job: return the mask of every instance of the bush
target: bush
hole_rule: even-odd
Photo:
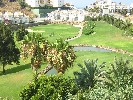
[[[104,66],[105,68],[105,63],[102,64],[98,66],[97,63],[98,60],[86,60],[88,61],[84,61],[85,67],[84,67],[80,64],[77,65],[81,68],[81,72],[74,72],[75,80],[77,84],[79,87],[79,88],[83,89],[90,88],[88,87],[93,88],[98,81],[100,81],[100,78],[104,72],[102,69]]]
[[[88,22],[87,22],[83,28],[83,34],[88,35],[94,33],[94,30],[95,26],[96,26],[94,22],[90,21]]]
[[[133,89],[132,85],[127,85],[126,89],[124,89],[121,87],[118,89],[117,90],[115,89],[112,90],[107,87],[105,87],[105,84],[97,84],[94,88],[90,89],[88,89],[85,91],[80,91],[74,96],[73,96],[71,100],[132,100],[133,98],[133,91],[132,87]]]
[[[16,40],[19,41],[23,40],[25,35],[29,34],[28,33],[28,32],[23,25],[17,27],[19,27],[19,28],[16,33]]]
[[[27,88],[24,88],[22,92],[20,94],[21,99],[24,100],[67,100],[70,94],[71,95],[75,95],[77,93],[77,89],[75,84],[73,80],[71,79],[65,78],[62,76],[47,76],[43,75],[39,77],[38,78],[33,80],[33,82],[29,84]]]
[[[84,91],[80,90],[76,95],[72,97],[72,100],[108,100],[133,100],[133,82],[132,84],[133,78],[133,73],[132,66],[130,66],[130,64],[128,60],[123,60],[122,58],[120,59],[115,59],[115,63],[113,64],[111,64],[110,70],[105,72],[104,73],[104,80],[98,81],[94,84],[94,87],[88,88],[86,87]],[[86,71],[84,69],[84,73],[81,79],[83,78],[88,79],[88,83],[90,83],[91,82],[89,76],[92,75],[88,73],[88,76],[86,73],[86,78],[84,76],[88,69],[90,69],[90,67],[88,67]],[[96,68],[97,67],[93,67],[97,64],[93,64],[93,63],[91,64],[92,68]],[[101,76],[102,75],[97,74],[95,77]],[[83,69],[80,71],[83,72]],[[103,78],[101,77],[98,79]],[[93,72],[95,71],[90,71]],[[86,81],[82,82],[83,83]],[[97,72],[96,70],[95,72]]]

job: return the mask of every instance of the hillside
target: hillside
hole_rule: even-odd
[[[11,12],[20,11],[26,15],[27,15],[31,18],[36,17],[34,13],[31,11],[30,7],[27,7],[23,9],[21,7],[19,4],[19,2],[15,1],[17,2],[10,2],[4,1],[3,4],[0,5],[0,12],[5,12],[6,11]]]

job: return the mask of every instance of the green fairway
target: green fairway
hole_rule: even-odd
[[[121,35],[124,33],[123,31],[119,29],[114,26],[112,26],[109,24],[105,22],[99,21],[101,22],[96,22],[95,32],[97,33],[90,35],[84,35],[83,33],[81,37],[76,39],[72,41],[70,41],[70,44],[74,45],[77,44],[81,44],[96,45],[100,45],[108,47],[108,46],[114,48],[126,50],[130,52],[133,52],[133,40],[132,40],[130,36],[130,38],[126,36]]]
[[[32,31],[46,31],[44,32],[43,32],[43,36],[47,38],[45,39],[49,39],[48,40],[53,42],[57,39],[62,38],[64,40],[68,38],[73,37],[77,35],[79,30],[79,27],[75,27],[71,25],[59,24],[47,24],[49,25],[44,25],[32,27],[30,29],[34,30]]]
[[[65,74],[67,76],[72,76],[73,78],[73,72],[75,71],[79,71],[80,69],[77,64],[79,64],[79,63],[83,65],[84,65],[84,60],[91,59],[89,60],[94,60],[98,59],[98,64],[103,64],[101,63],[106,62],[106,64],[107,66],[105,67],[107,71],[108,70],[108,65],[109,67],[110,63],[114,63],[115,56],[117,58],[121,58],[121,57],[126,60],[127,58],[131,63],[133,66],[133,57],[131,57],[125,54],[125,55],[119,53],[111,52],[100,52],[86,51],[78,51],[77,53],[76,51],[77,58],[74,63],[74,67],[68,69]]]

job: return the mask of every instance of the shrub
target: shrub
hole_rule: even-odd
[[[73,80],[68,78],[64,78],[64,77],[59,75],[57,76],[46,76],[45,75],[38,77],[39,78],[33,80],[33,82],[29,84],[27,88],[24,88],[22,92],[20,94],[21,99],[24,100],[67,100],[70,94],[71,95],[75,95],[77,93],[77,89],[75,84]]]
[[[80,90],[76,95],[72,97],[72,100],[108,100],[133,100],[133,82],[132,84],[133,78],[133,71],[128,60],[123,60],[122,58],[120,59],[115,59],[115,63],[113,64],[111,64],[111,69],[108,71],[104,72],[105,77],[104,80],[98,81],[95,83],[94,87],[90,88],[85,88],[85,90],[84,91]],[[89,77],[91,75],[92,74],[86,74],[88,77],[84,79],[88,79],[88,82],[85,83],[90,83],[91,81]],[[83,79],[85,75],[80,78],[81,80]],[[86,71],[84,68],[84,73],[86,73],[88,69]],[[96,64],[92,64],[93,68],[95,68],[94,65]],[[95,76],[97,77],[100,75],[98,74]],[[83,83],[86,81],[81,82]],[[83,72],[82,70],[81,72]],[[91,72],[93,72],[92,70]]]
[[[83,34],[88,35],[94,33],[94,30],[95,26],[96,26],[94,22],[90,21],[88,22],[87,22],[83,28]]]
[[[75,80],[77,84],[79,87],[79,88],[84,89],[86,89],[90,87],[93,88],[98,81],[101,81],[101,78],[99,77],[102,77],[104,73],[105,72],[101,69],[104,67],[105,67],[105,62],[98,66],[97,63],[98,60],[86,60],[88,61],[84,61],[85,67],[84,67],[80,64],[77,65],[80,67],[81,67],[81,72],[74,72]]]
[[[25,35],[29,34],[28,33],[28,32],[22,24],[20,27],[19,25],[19,28],[16,33],[16,40],[19,41],[23,40]]]

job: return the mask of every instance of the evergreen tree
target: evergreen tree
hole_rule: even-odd
[[[18,48],[16,47],[14,39],[14,33],[12,29],[11,30],[11,25],[5,25],[3,22],[0,26],[0,63],[2,63],[3,69],[3,73],[5,73],[5,66],[8,64],[12,64],[12,62],[16,63],[17,65],[19,62],[20,52]]]

